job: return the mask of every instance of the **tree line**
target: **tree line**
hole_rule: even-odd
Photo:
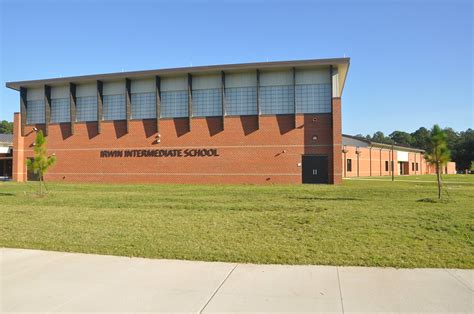
[[[451,128],[448,127],[443,129],[443,130],[446,135],[446,144],[451,153],[451,160],[455,162],[457,170],[463,171],[471,168],[474,161],[474,130],[470,128],[465,131],[457,132]],[[426,151],[430,151],[431,139],[431,131],[424,127],[420,127],[419,129],[411,133],[397,130],[391,133],[387,136],[381,131],[375,132],[372,136],[359,134],[355,136],[364,138],[371,141],[376,142],[421,148]]]

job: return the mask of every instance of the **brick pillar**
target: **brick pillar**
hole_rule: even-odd
[[[20,182],[26,182],[27,176],[26,164],[24,152],[24,138],[21,133],[21,113],[15,113],[14,116],[13,144],[13,181]]]
[[[332,140],[333,144],[332,155],[332,177],[330,174],[330,183],[334,184],[338,184],[342,183],[342,130],[341,107],[341,97],[334,97],[332,100]]]

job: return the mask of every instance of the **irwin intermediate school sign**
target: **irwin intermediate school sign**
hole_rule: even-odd
[[[100,151],[100,158],[109,158],[132,157],[218,157],[219,155],[218,150],[214,148],[209,149],[145,149],[123,150],[104,150]]]

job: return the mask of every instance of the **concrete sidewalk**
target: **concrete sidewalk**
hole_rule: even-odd
[[[92,312],[118,311],[123,312],[160,312],[164,311],[183,312],[227,312],[231,311],[252,312],[394,312],[473,312],[474,270],[436,269],[409,269],[315,266],[262,265],[161,260],[13,249],[0,249],[0,312]]]

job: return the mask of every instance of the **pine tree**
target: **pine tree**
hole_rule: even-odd
[[[438,199],[441,199],[441,171],[443,166],[447,164],[450,159],[450,152],[447,146],[447,136],[446,132],[441,129],[438,125],[434,125],[430,133],[430,143],[429,148],[425,154],[425,158],[427,162],[435,167],[437,177],[438,191]]]
[[[39,183],[39,195],[44,196],[46,189],[44,182],[44,176],[50,167],[54,165],[56,158],[55,156],[48,156],[47,152],[46,143],[46,139],[41,130],[37,132],[36,138],[34,144],[34,158],[26,160],[28,169],[33,171],[34,173],[38,175]]]

